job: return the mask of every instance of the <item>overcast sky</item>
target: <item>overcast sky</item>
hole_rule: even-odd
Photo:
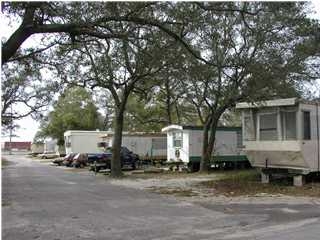
[[[15,133],[20,137],[16,138],[13,138],[13,141],[32,141],[34,136],[38,129],[39,125],[39,123],[35,121],[30,117],[25,118],[21,120],[15,122],[21,126],[21,128]],[[1,38],[4,37],[8,38],[12,33],[15,29],[14,30],[14,26],[9,27],[8,25],[8,21],[5,21],[5,20],[1,14],[1,29],[5,31],[1,31]],[[310,15],[311,18],[319,19],[320,21],[320,1],[318,0],[313,0],[314,9],[315,13]],[[7,141],[10,139],[6,136],[2,136],[1,141]],[[24,43],[24,45],[29,44],[34,40],[32,39],[31,39],[27,41],[29,42]],[[18,26],[18,23],[14,25]]]

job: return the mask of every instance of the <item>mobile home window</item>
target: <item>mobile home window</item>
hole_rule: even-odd
[[[277,114],[275,113],[269,113],[267,114],[261,114],[260,117],[260,140],[276,140],[278,139],[277,130]]]
[[[70,136],[66,136],[65,139],[65,146],[67,147],[71,147],[71,140]]]
[[[176,132],[174,133],[173,134],[173,147],[182,147],[182,132]]]
[[[243,147],[242,136],[242,132],[241,131],[237,131],[237,148],[242,148]]]
[[[244,139],[247,141],[255,141],[255,126],[254,121],[252,115],[248,115],[244,116]]]
[[[311,138],[311,129],[310,116],[310,112],[307,111],[303,111],[303,122],[302,120],[303,124],[303,140],[310,140]]]
[[[281,112],[282,131],[282,135],[284,140],[295,140],[296,138],[296,113],[295,111],[291,111],[289,112]]]

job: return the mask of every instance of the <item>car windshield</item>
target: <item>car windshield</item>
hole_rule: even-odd
[[[107,153],[111,154],[112,153],[112,149],[113,148],[109,147],[105,149],[105,153]]]

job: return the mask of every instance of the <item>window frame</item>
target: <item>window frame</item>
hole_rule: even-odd
[[[244,111],[243,114],[243,118],[242,123],[243,127],[242,136],[242,141],[257,141],[257,114],[251,109],[248,111]],[[251,124],[250,130],[253,132],[249,132],[246,123],[249,122],[249,127]],[[248,121],[245,120],[248,119]]]
[[[302,111],[301,118],[301,125],[302,135],[301,133],[302,140],[307,141],[308,141],[312,140],[311,133],[311,111],[309,110],[302,110],[301,113]],[[308,131],[308,135],[306,139],[305,130],[305,113],[308,113],[309,115],[309,122],[308,127],[309,127]]]
[[[257,129],[258,141],[278,141],[279,139],[279,123],[278,125],[279,112],[276,110],[272,111],[262,111],[258,113],[257,125]],[[266,115],[275,115],[276,119],[275,118],[276,126],[275,130],[276,132],[275,139],[271,139],[265,140],[267,139],[261,139],[261,116],[265,116]],[[267,130],[262,130],[265,131],[269,131],[273,129],[265,129]]]
[[[71,136],[66,136],[65,139],[65,147],[70,148],[71,146]]]
[[[298,123],[297,116],[297,110],[295,109],[285,110],[287,109],[282,109],[280,110],[281,126],[281,139],[285,141],[294,141],[298,139],[298,134],[297,121]],[[294,138],[290,139],[287,138],[287,132],[286,115],[287,117],[286,113],[294,113],[295,117],[295,136]]]
[[[182,148],[183,146],[183,132],[181,131],[176,131],[178,132],[173,132],[172,143],[173,141],[173,147],[176,148]],[[176,143],[177,141],[180,142],[180,146],[179,147]],[[180,135],[179,139],[178,137],[177,139],[177,135]]]

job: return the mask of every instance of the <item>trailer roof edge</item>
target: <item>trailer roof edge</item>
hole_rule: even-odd
[[[165,132],[177,130],[203,130],[203,126],[199,126],[185,125],[170,125],[162,129],[162,132]],[[241,127],[235,126],[218,126],[216,130],[219,131],[240,131],[241,129]]]

